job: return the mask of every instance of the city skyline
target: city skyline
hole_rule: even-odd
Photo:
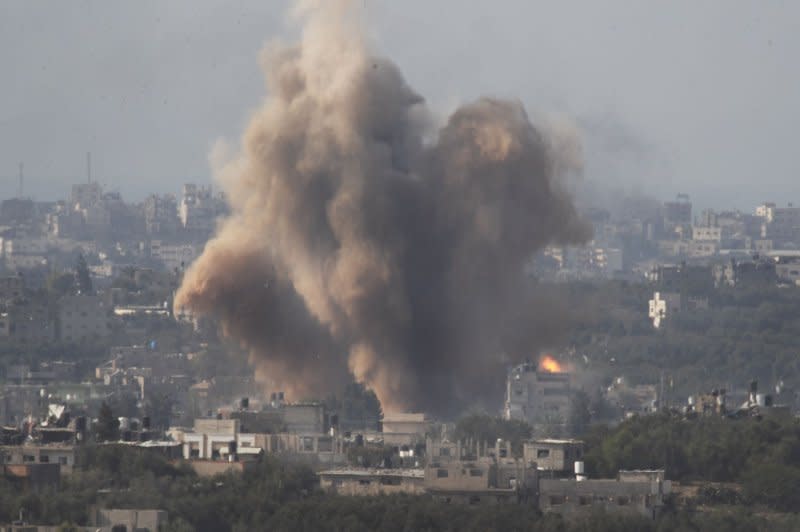
[[[800,199],[800,170],[792,152],[792,132],[800,110],[795,98],[800,80],[790,67],[798,36],[788,28],[800,8],[792,4],[770,6],[678,3],[667,14],[617,1],[603,6],[533,7],[514,1],[499,9],[481,4],[460,7],[456,15],[450,2],[433,9],[414,2],[400,6],[372,0],[361,8],[369,23],[369,37],[376,54],[394,57],[412,84],[429,97],[432,110],[443,115],[483,93],[518,96],[532,114],[555,115],[575,122],[585,147],[585,179],[610,187],[647,193],[664,201],[677,191],[690,193],[698,206],[743,208],[773,198]],[[92,151],[95,179],[133,199],[143,198],[146,191],[169,191],[188,181],[212,183],[209,152],[220,137],[235,144],[246,116],[263,98],[263,78],[257,63],[260,50],[272,38],[291,39],[295,31],[285,14],[287,2],[230,7],[216,2],[194,2],[189,16],[180,4],[139,3],[111,5],[90,1],[75,5],[10,3],[0,26],[0,62],[15,65],[0,94],[0,196],[11,197],[17,189],[18,163],[24,162],[26,194],[44,201],[85,176],[85,153]]]

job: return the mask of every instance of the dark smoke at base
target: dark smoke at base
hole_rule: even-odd
[[[560,181],[561,174],[581,164],[569,139],[547,136],[532,125],[521,103],[485,98],[456,110],[430,143],[432,123],[423,102],[389,60],[372,56],[361,38],[348,1],[309,3],[300,9],[305,25],[299,46],[271,46],[263,56],[269,96],[253,117],[242,141],[242,152],[222,169],[220,176],[233,212],[186,275],[175,305],[218,317],[226,333],[246,345],[259,374],[279,383],[294,398],[327,395],[354,378],[376,391],[385,411],[406,409],[445,414],[500,393],[507,365],[535,354],[547,341],[560,316],[523,274],[524,263],[549,242],[578,243],[590,236]]]

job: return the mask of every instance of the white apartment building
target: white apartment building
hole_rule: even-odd
[[[680,294],[676,293],[655,292],[653,297],[649,302],[649,310],[648,315],[652,320],[655,328],[659,328],[663,321],[673,314],[680,312],[681,308],[681,299]]]

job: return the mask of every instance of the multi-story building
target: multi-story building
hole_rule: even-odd
[[[176,233],[178,229],[179,223],[177,201],[173,195],[165,195],[161,196],[153,194],[147,197],[144,203],[145,231],[150,235],[172,235]]]
[[[109,324],[110,308],[101,296],[86,295],[64,296],[59,302],[58,321],[60,338],[64,341],[71,342],[82,342],[106,338],[110,333]]]
[[[213,195],[211,187],[198,186],[194,184],[184,184],[183,193],[179,208],[179,218],[183,229],[194,234],[203,235],[211,234],[215,228],[216,220],[224,211],[225,203],[223,197]]]
[[[70,202],[73,206],[77,206],[80,208],[84,208],[98,203],[102,197],[103,193],[102,186],[96,182],[90,182],[88,183],[81,183],[72,185]]]
[[[168,244],[160,240],[155,240],[151,242],[150,249],[151,257],[161,261],[168,270],[183,269],[189,266],[202,252],[202,246],[194,244]]]
[[[533,424],[540,424],[565,423],[569,412],[571,399],[570,378],[569,373],[559,372],[553,372],[538,369],[537,365],[530,363],[525,363],[511,369],[508,374],[504,415],[505,419],[521,419]]]
[[[687,194],[679,194],[674,201],[664,203],[663,215],[664,219],[664,226],[688,225],[692,223],[692,204]]]

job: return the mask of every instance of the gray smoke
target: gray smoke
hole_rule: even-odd
[[[272,45],[263,56],[269,95],[243,135],[242,152],[223,167],[220,177],[233,210],[201,257],[188,270],[175,305],[218,317],[226,333],[246,345],[260,374],[278,382],[295,398],[324,395],[354,378],[376,391],[385,411],[408,409],[446,413],[502,389],[506,364],[537,353],[562,319],[522,272],[533,253],[552,242],[578,243],[590,236],[560,180],[561,174],[581,166],[562,134],[554,142],[532,125],[521,103],[487,98],[459,108],[437,132],[432,127],[423,99],[407,85],[397,67],[389,60],[372,55],[365,44],[350,2],[305,2],[298,10],[305,26],[299,45]]]

